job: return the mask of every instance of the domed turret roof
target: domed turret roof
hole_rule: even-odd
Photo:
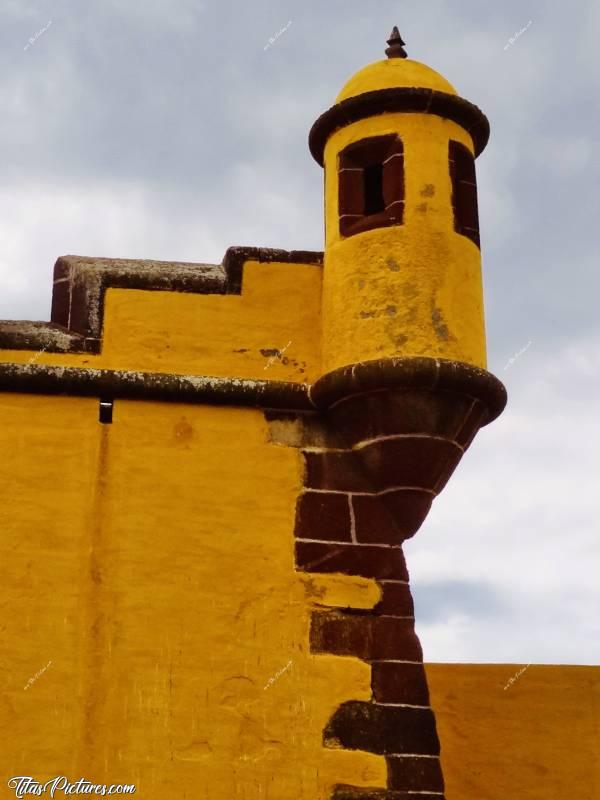
[[[365,93],[384,89],[401,88],[418,88],[431,89],[454,95],[458,94],[456,90],[443,76],[423,63],[405,58],[393,57],[386,60],[378,61],[367,65],[352,76],[346,83],[336,99],[336,103]]]
[[[360,120],[386,113],[413,113],[435,115],[457,123],[472,136],[476,157],[484,149],[489,137],[489,122],[481,110],[473,104],[459,96],[457,90],[441,75],[430,67],[420,62],[408,59],[398,28],[394,27],[386,50],[387,60],[374,62],[361,69],[349,79],[337,97],[334,105],[320,116],[312,126],[309,136],[309,146],[312,154],[319,164],[323,165],[324,150],[328,139],[335,131]]]

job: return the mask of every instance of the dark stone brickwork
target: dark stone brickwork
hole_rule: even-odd
[[[385,756],[388,768],[387,788],[336,786],[332,800],[386,800],[443,798],[444,786],[435,718],[430,702],[421,646],[415,630],[414,609],[402,544],[419,530],[436,495],[441,491],[480,427],[499,415],[506,401],[504,386],[487,372],[466,365],[425,358],[365,362],[327,374],[310,389],[310,398],[319,409],[318,424],[303,422],[299,427],[302,433],[285,442],[301,449],[304,461],[304,489],[297,501],[295,530],[297,570],[314,573],[337,573],[374,579],[380,584],[381,598],[372,609],[317,608],[312,612],[310,644],[311,653],[358,657],[371,665],[371,701],[349,700],[337,709],[323,731],[324,746],[360,750]],[[283,416],[269,415],[273,423],[283,424]]]
[[[443,793],[413,792],[409,792],[372,788],[361,788],[341,785],[336,788],[331,800],[443,800]]]
[[[326,446],[302,446],[305,469],[305,491],[299,496],[296,512],[296,563],[299,570],[316,573],[338,573],[373,578],[380,582],[381,598],[372,610],[324,608],[313,612],[310,634],[311,652],[358,657],[371,665],[372,697],[370,702],[347,701],[336,711],[323,732],[324,746],[358,749],[385,756],[388,763],[388,788],[371,790],[337,786],[333,798],[402,798],[409,792],[444,792],[435,719],[431,709],[421,646],[414,628],[414,607],[401,543],[419,528],[431,505],[439,479],[455,467],[464,449],[448,436],[448,427],[453,434],[464,428],[464,416],[469,414],[474,401],[463,402],[462,415],[450,409],[431,411],[425,425],[435,416],[437,438],[427,435],[414,412],[405,420],[401,409],[415,403],[415,393],[396,398],[362,398],[373,414],[371,420],[355,399],[340,403],[322,419],[329,432]],[[388,421],[373,419],[386,408]],[[403,435],[403,425],[409,425],[410,433]]]
[[[328,723],[324,733],[324,742],[328,746],[362,750],[382,755],[407,754],[439,755],[440,748],[432,709],[405,707],[385,706],[374,703],[356,702],[347,702],[340,707]]]

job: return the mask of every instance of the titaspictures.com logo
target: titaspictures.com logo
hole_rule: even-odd
[[[29,796],[41,796],[48,794],[51,798],[60,797],[61,793],[65,795],[93,795],[106,796],[129,795],[135,793],[136,789],[135,785],[119,784],[95,784],[82,778],[72,783],[64,776],[56,777],[42,784],[30,776],[16,776],[8,780],[8,786],[15,791],[16,798],[23,798]]]

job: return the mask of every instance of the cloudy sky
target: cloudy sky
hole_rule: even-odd
[[[508,385],[510,407],[492,427],[481,432],[417,537],[407,547],[426,658],[441,661],[598,663],[600,659],[600,468],[599,464],[600,324],[597,311],[599,238],[598,161],[600,66],[600,4],[592,0],[488,3],[477,0],[431,0],[427,3],[283,0],[1,0],[0,9],[0,318],[49,319],[52,263],[63,253],[219,263],[228,245],[243,244],[305,249],[322,249],[322,173],[306,149],[311,122],[330,105],[346,78],[364,64],[380,59],[392,24],[399,24],[410,56],[431,65],[488,114],[493,129],[490,144],[478,161],[478,171],[490,368]]]

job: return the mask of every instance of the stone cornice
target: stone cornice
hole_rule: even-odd
[[[30,364],[0,363],[0,391],[9,392],[114,399],[128,399],[281,409],[300,411],[315,410],[308,397],[308,388],[306,384],[278,381],[265,381],[205,376],[68,367]]]
[[[0,391],[170,401],[283,409],[300,412],[313,411],[329,411],[342,401],[362,394],[399,389],[420,389],[453,393],[473,398],[485,406],[486,412],[482,425],[488,424],[502,412],[506,403],[506,391],[502,383],[489,372],[464,363],[430,358],[395,358],[366,362],[341,368],[322,377],[314,384],[221,377],[57,366],[36,364],[0,363]]]
[[[315,406],[328,410],[337,403],[350,397],[362,394],[400,388],[414,388],[452,392],[469,396],[480,401],[487,408],[486,424],[494,420],[504,409],[507,399],[505,387],[495,376],[485,370],[462,362],[424,357],[399,357],[365,362],[340,368],[320,378],[310,389],[310,397]]]
[[[359,120],[387,113],[410,113],[433,114],[457,123],[472,136],[476,157],[482,152],[488,141],[490,133],[489,121],[485,115],[477,106],[458,96],[436,90],[420,88],[390,88],[368,92],[346,99],[333,106],[321,115],[312,126],[309,136],[309,148],[316,161],[322,166],[325,146],[330,136],[336,131]]]

